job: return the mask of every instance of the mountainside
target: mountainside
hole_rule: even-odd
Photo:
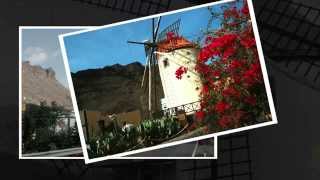
[[[73,82],[77,98],[78,105],[80,109],[95,110],[112,113],[116,113],[127,112],[135,110],[141,110],[142,112],[146,110],[146,106],[147,88],[141,88],[141,82],[144,70],[144,66],[138,62],[136,62],[126,65],[117,64],[99,69],[90,69],[77,72],[72,74]],[[160,78],[158,78],[157,84],[160,85]],[[159,96],[163,96],[160,91]],[[158,85],[157,89],[159,89]]]
[[[72,103],[69,90],[62,85],[61,83],[56,80],[55,76],[55,72],[50,68],[46,69],[39,66],[33,66],[26,61],[22,63],[22,98],[24,103],[40,104],[40,102],[45,101],[49,106],[52,102],[56,102],[59,105],[71,110],[72,108]]]

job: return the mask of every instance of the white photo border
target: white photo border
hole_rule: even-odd
[[[61,30],[70,30],[74,29],[77,30],[93,28],[100,27],[98,26],[19,26],[19,159],[41,159],[45,160],[54,159],[85,159],[82,157],[57,157],[51,156],[53,157],[47,156],[23,156],[22,151],[22,98],[22,65],[21,67],[22,61],[22,31],[25,30],[37,30],[41,29],[48,30],[52,30],[56,29]],[[117,159],[217,159],[217,137],[213,137],[214,139],[214,156],[202,157],[149,157],[144,157],[140,156],[140,157],[129,156],[114,158]],[[57,39],[58,41],[58,36]]]
[[[271,112],[272,120],[267,122],[257,124],[239,128],[201,136],[197,137],[174,142],[165,144],[158,145],[128,152],[125,152],[98,158],[89,159],[88,154],[87,147],[84,136],[81,123],[80,116],[76,100],[70,69],[68,63],[67,55],[63,38],[69,36],[78,34],[116,26],[149,19],[161,16],[163,16],[195,9],[231,2],[236,2],[236,0],[221,0],[221,1],[209,3],[201,5],[191,7],[168,12],[158,14],[140,18],[125,21],[107,25],[101,26],[100,27],[87,30],[83,30],[75,32],[67,33],[59,36],[60,45],[65,65],[68,81],[71,91],[71,96],[75,110],[75,114],[80,136],[81,143],[83,150],[84,159],[86,164],[110,159],[119,159],[119,157],[134,154],[153,150],[195,141],[219,136],[234,133],[257,128],[276,124],[278,123],[272,95],[268,76],[264,57],[259,34],[253,6],[252,0],[247,0],[250,15],[257,47],[260,63],[265,85],[269,106]]]
[[[22,151],[22,143],[23,145],[22,138],[22,62],[22,38],[23,34],[22,32],[23,30],[34,29],[64,29],[64,26],[19,26],[19,63],[18,61],[19,67],[19,119],[18,123],[19,131],[19,159],[47,159],[45,160],[52,159],[83,159],[83,157],[59,157],[41,156],[23,156]],[[66,29],[79,29],[88,28],[88,26],[66,26]]]

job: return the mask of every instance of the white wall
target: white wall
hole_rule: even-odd
[[[165,53],[159,53],[158,57],[159,69],[160,74],[165,96],[165,101],[168,108],[176,107],[182,105],[199,101],[199,95],[201,88],[201,82],[198,73],[196,73],[194,69],[195,67],[195,62],[198,54],[198,50],[194,48],[185,48],[183,49],[179,49],[171,52]],[[187,74],[183,74],[182,79],[177,79],[175,73],[180,66],[183,66],[188,68]],[[165,67],[164,63],[167,59],[168,65]]]

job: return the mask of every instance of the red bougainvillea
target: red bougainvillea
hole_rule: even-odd
[[[242,6],[241,12],[244,16],[248,16],[249,14],[249,9],[247,4],[246,1],[243,7]]]
[[[204,119],[205,115],[206,114],[202,111],[198,111],[197,113],[196,111],[196,118],[201,121],[202,120]]]
[[[220,114],[224,113],[225,111],[230,109],[231,105],[225,102],[221,101],[219,103],[218,101],[215,105],[215,111]]]
[[[196,117],[204,125],[208,125],[212,129],[223,129],[234,128],[255,123],[257,118],[270,113],[267,101],[263,78],[258,57],[256,43],[249,14],[249,10],[246,2],[242,2],[243,5],[225,8],[222,14],[222,20],[220,28],[207,36],[204,40],[204,44],[199,53],[195,69],[200,75],[203,84],[201,92],[201,109],[196,113]],[[181,66],[177,71],[176,75],[178,79],[182,79],[181,75],[185,72]]]
[[[182,66],[181,66],[176,70],[175,74],[177,79],[182,79],[182,75],[186,73],[187,73],[187,68]]]
[[[241,97],[241,95],[240,91],[235,88],[231,86],[229,87],[227,87],[222,90],[222,96],[226,97],[230,97],[239,98]]]

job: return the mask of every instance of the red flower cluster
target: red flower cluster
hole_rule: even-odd
[[[265,92],[258,90],[264,87],[263,82],[262,74],[258,57],[255,39],[250,21],[249,10],[246,2],[242,8],[232,7],[224,11],[223,18],[222,27],[210,35],[206,37],[204,47],[200,49],[195,69],[200,75],[203,82],[201,93],[201,110],[195,115],[205,123],[215,123],[222,128],[227,128],[238,127],[243,124],[247,124],[247,120],[252,114],[264,111],[265,106],[259,106],[266,102],[267,98]],[[180,78],[184,71],[180,69],[177,77]],[[204,118],[205,115],[212,116],[211,118]]]
[[[241,10],[241,13],[246,16],[249,15],[249,9],[247,3],[244,3],[244,5]]]
[[[200,111],[196,112],[196,119],[200,121],[204,119],[205,115],[205,112],[203,111]]]
[[[223,54],[224,59],[225,58],[227,58],[231,56],[236,52],[236,47],[235,49],[234,44],[235,40],[239,37],[235,34],[226,34],[220,37],[216,38],[214,38],[210,37],[208,41],[208,39],[206,39],[207,46],[206,46],[203,48],[201,50],[198,57],[199,61],[203,62],[204,64],[209,58]],[[224,50],[225,48],[224,52],[221,52],[222,47]]]
[[[231,72],[233,72],[237,70],[243,66],[243,62],[242,62],[239,60],[232,60],[232,61],[229,65],[228,71]]]
[[[238,11],[236,7],[234,7],[230,9],[226,9],[224,12],[224,17],[225,19],[232,18],[239,18],[240,16]]]
[[[258,63],[251,64],[249,69],[243,73],[243,80],[246,86],[249,87],[253,86],[255,84],[262,82],[262,74],[260,66],[261,65],[257,62]]]
[[[246,25],[248,26],[242,33],[240,39],[240,44],[246,48],[250,48],[255,47],[256,43],[251,25]]]
[[[196,65],[195,70],[198,72],[202,72],[203,74],[208,75],[211,71],[210,67],[202,63],[200,64],[201,63],[197,64]],[[197,60],[200,61],[200,59]]]
[[[230,115],[223,115],[219,120],[218,118],[218,123],[220,127],[225,128],[227,128],[231,126],[238,126],[240,120],[244,118],[246,114],[247,113],[241,110],[237,110],[233,111]]]
[[[220,70],[216,70],[212,72],[212,76],[215,78],[219,78],[221,75],[221,71]]]
[[[226,48],[223,53],[223,57],[222,55],[223,60],[224,60],[232,56],[236,53],[236,48],[232,46],[231,46],[227,48]]]
[[[244,98],[244,102],[252,106],[255,106],[257,102],[256,98],[253,96],[249,96]]]
[[[221,48],[229,46],[233,44],[234,42],[238,37],[238,35],[234,34],[226,34],[220,37],[215,39],[209,46],[209,47],[213,48],[217,48],[217,47]]]
[[[246,114],[246,112],[241,110],[235,110],[234,112],[233,110],[232,116],[235,121],[237,121],[243,118]]]
[[[219,126],[223,128],[227,128],[231,122],[232,121],[230,117],[231,116],[222,116],[218,121]]]
[[[222,95],[225,97],[234,97],[239,99],[241,95],[241,94],[238,90],[233,87],[229,87],[227,88],[222,91]]]
[[[187,68],[182,66],[181,66],[176,70],[175,74],[177,79],[180,79],[178,80],[182,79],[182,75],[186,73],[187,73]]]
[[[199,53],[198,58],[199,62],[200,61],[203,63],[205,63],[207,60],[215,55],[218,55],[219,52],[217,51],[215,51],[209,47],[204,47],[204,49],[203,47]]]
[[[208,85],[203,85],[202,89],[201,93],[202,91],[202,94],[206,95],[207,93],[208,95],[209,89]]]
[[[246,48],[250,48],[256,45],[256,42],[254,38],[253,37],[251,38],[240,39],[242,40],[240,42],[241,44],[242,45]]]
[[[215,106],[215,111],[219,113],[224,113],[225,111],[230,109],[231,105],[222,101],[220,102],[218,102]]]

